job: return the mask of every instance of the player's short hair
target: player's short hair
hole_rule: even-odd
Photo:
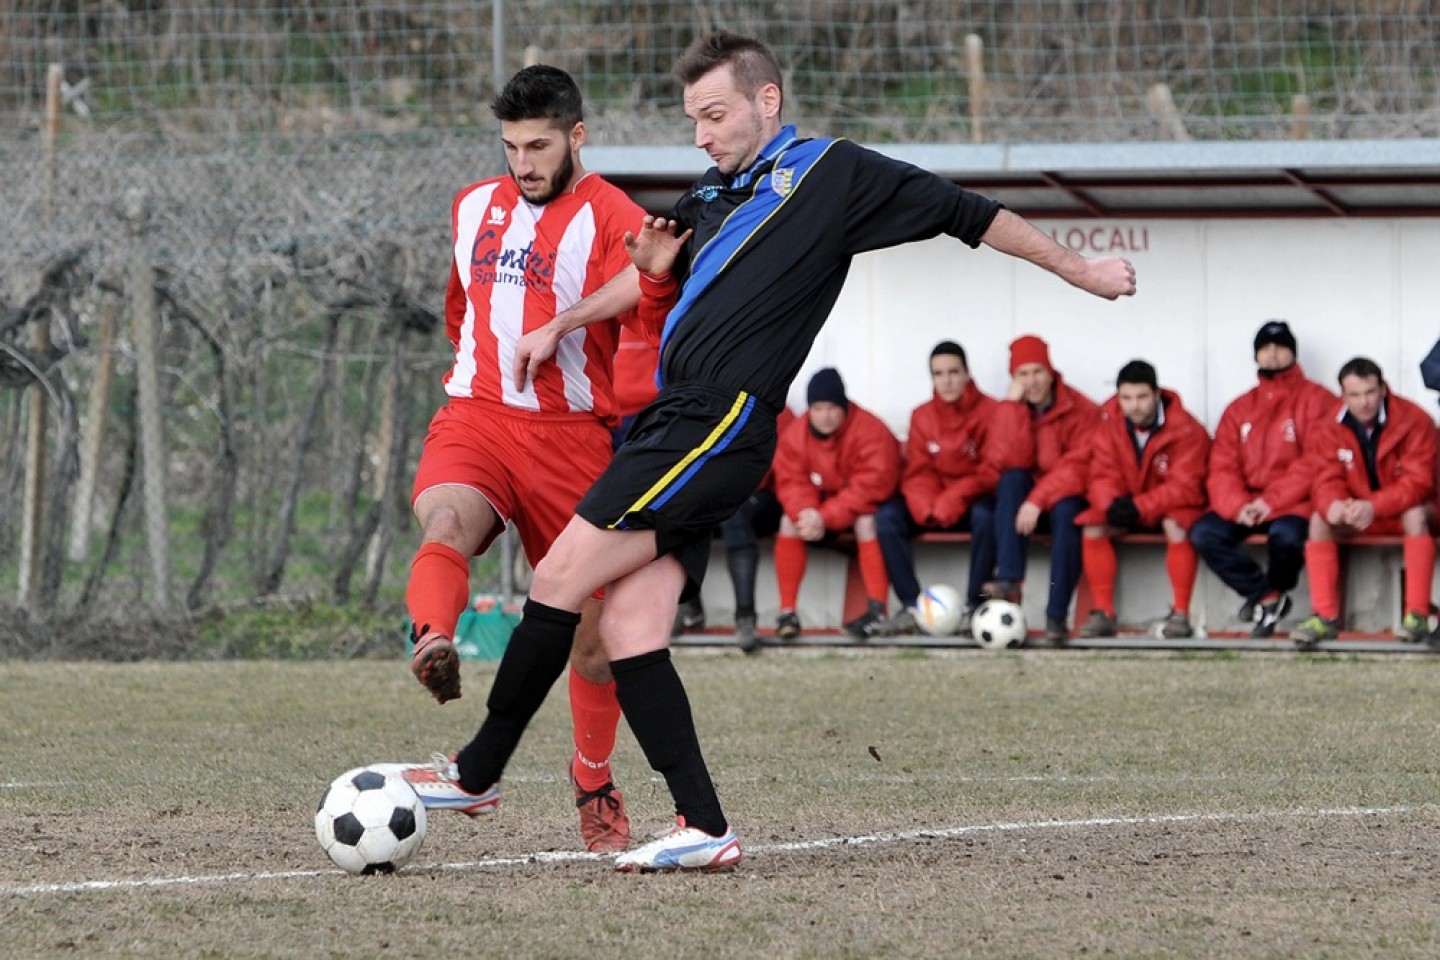
[[[696,39],[681,56],[675,68],[675,75],[683,84],[688,86],[722,65],[730,65],[736,88],[748,99],[753,99],[762,87],[772,83],[783,92],[782,74],[773,52],[762,41],[726,31],[719,32]]]
[[[1155,369],[1150,363],[1137,359],[1129,362],[1122,367],[1116,377],[1116,388],[1123,384],[1140,385],[1147,385],[1153,390],[1158,390],[1158,381]]]
[[[1363,378],[1375,377],[1382,385],[1384,381],[1382,370],[1376,362],[1366,357],[1358,356],[1346,362],[1341,368],[1337,377],[1337,381],[1342,383],[1345,378],[1351,376]]]
[[[963,368],[968,371],[968,360],[963,347],[954,341],[945,340],[936,344],[929,357],[933,360],[936,356],[945,355],[956,356],[960,361]]]
[[[573,78],[564,70],[549,65],[532,65],[517,72],[495,96],[490,105],[495,118],[503,122],[540,119],[549,119],[558,127],[567,131],[583,120],[583,101],[581,93]]]

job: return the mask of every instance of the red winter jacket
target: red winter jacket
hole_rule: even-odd
[[[1298,362],[1271,378],[1261,378],[1257,386],[1234,400],[1224,411],[1216,432],[1209,457],[1207,487],[1210,509],[1226,520],[1234,521],[1243,506],[1259,497],[1269,505],[1272,518],[1287,515],[1309,517],[1313,471],[1303,463],[1319,421],[1332,414],[1337,397],[1323,386],[1306,378]]]
[[[773,488],[775,483],[775,472],[774,461],[779,457],[779,438],[783,436],[785,431],[798,419],[797,415],[788,407],[782,407],[777,416],[775,429],[777,440],[777,448],[775,453],[772,457],[772,464],[757,489]]]
[[[1087,492],[1088,508],[1076,516],[1076,524],[1105,524],[1107,508],[1117,497],[1131,495],[1143,526],[1155,527],[1167,516],[1188,530],[1205,510],[1205,469],[1211,441],[1203,425],[1184,409],[1178,394],[1163,387],[1160,391],[1165,421],[1153,432],[1138,459],[1117,397],[1112,397],[1103,405],[1101,422],[1093,435],[1094,441]]]
[[[1049,510],[1059,499],[1085,493],[1090,453],[1089,434],[1099,420],[1100,408],[1090,399],[1064,382],[1057,371],[1053,390],[1056,401],[1037,418],[1025,401],[1004,400],[998,403],[990,428],[992,458],[999,472],[1009,469],[1029,469],[1037,482],[1026,499],[1043,510]]]
[[[1390,393],[1385,402],[1385,423],[1380,435],[1376,458],[1380,490],[1371,490],[1359,442],[1354,433],[1342,420],[1345,410],[1344,405],[1332,416],[1320,421],[1307,463],[1314,471],[1312,501],[1313,509],[1323,517],[1334,502],[1345,499],[1363,499],[1373,503],[1376,518],[1382,519],[1398,517],[1405,509],[1433,500],[1435,489],[1436,432],[1430,416],[1417,404]]]
[[[849,530],[859,516],[873,514],[880,504],[896,492],[900,475],[899,442],[880,418],[852,402],[842,425],[834,434],[821,439],[812,432],[808,416],[801,415],[781,433],[774,461],[776,494],[786,515],[793,521],[805,507],[820,510],[826,530]]]
[[[998,404],[994,399],[983,393],[971,381],[953,404],[936,397],[912,411],[901,490],[911,515],[922,526],[942,528],[954,525],[978,498],[992,491],[997,484],[999,473],[994,463],[986,460],[984,454],[992,416]]]

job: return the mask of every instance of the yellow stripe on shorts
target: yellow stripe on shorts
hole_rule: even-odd
[[[740,391],[731,409],[700,445],[694,448],[639,498],[615,521],[608,525],[608,529],[615,529],[625,517],[642,509],[666,489],[688,466],[714,446],[724,435],[740,414],[749,396],[748,392]]]

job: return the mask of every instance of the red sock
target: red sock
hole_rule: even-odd
[[[453,548],[438,542],[425,542],[418,550],[413,560],[406,590],[406,601],[412,622],[419,633],[438,632],[452,639],[460,615],[469,602],[469,561]]]
[[[598,790],[611,780],[610,759],[615,745],[617,728],[621,715],[613,681],[603,684],[593,682],[580,675],[572,666],[569,672],[569,687],[574,743],[577,751],[572,761],[572,773],[578,785],[585,791]]]
[[[1082,560],[1085,574],[1093,599],[1094,606],[1111,616],[1115,616],[1114,590],[1118,567],[1113,542],[1107,537],[1082,537]]]
[[[1436,557],[1436,540],[1428,535],[1408,536],[1403,537],[1403,554],[1405,569],[1405,612],[1416,612],[1428,617],[1432,596],[1431,587]]]
[[[774,547],[774,559],[777,575],[780,610],[796,610],[797,601],[800,585],[805,573],[807,562],[807,547],[805,542],[798,537],[777,534]]]
[[[888,602],[889,582],[883,556],[878,540],[870,540],[857,542],[857,551],[861,577],[869,599],[884,604]]]
[[[1166,566],[1172,586],[1173,606],[1176,612],[1188,614],[1198,569],[1198,561],[1197,554],[1192,544],[1188,540],[1180,542],[1168,542],[1166,553]]]
[[[1316,614],[1328,620],[1338,619],[1340,611],[1338,592],[1339,586],[1339,555],[1337,542],[1310,539],[1305,544],[1305,558],[1313,608]]]

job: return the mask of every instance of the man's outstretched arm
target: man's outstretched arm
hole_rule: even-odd
[[[1102,298],[1113,300],[1121,296],[1130,296],[1136,293],[1136,276],[1133,264],[1122,258],[1105,258],[1089,259],[1064,247],[1020,216],[1002,208],[981,238],[982,242],[998,251],[1030,262],[1053,273],[1073,285]]]

